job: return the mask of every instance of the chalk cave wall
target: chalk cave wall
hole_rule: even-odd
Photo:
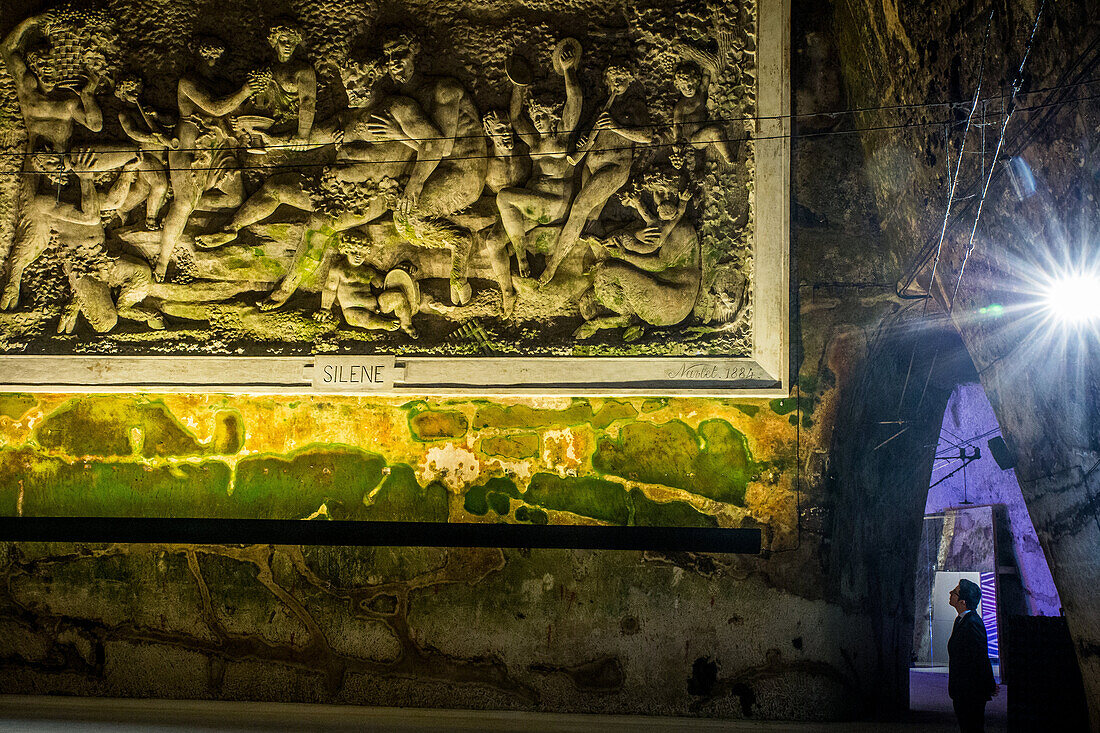
[[[834,23],[845,83],[853,108],[904,105],[857,115],[866,162],[864,170],[881,217],[883,237],[899,262],[915,249],[924,265],[915,275],[916,289],[929,288],[938,306],[950,310],[949,318],[976,370],[968,381],[980,381],[1017,463],[1015,473],[1057,589],[1082,670],[1093,727],[1100,721],[1100,605],[1094,590],[1100,579],[1100,526],[1096,523],[1095,474],[1099,441],[1096,336],[1050,319],[1037,302],[1050,282],[1078,262],[1095,262],[1098,182],[1095,174],[1100,111],[1093,87],[1100,56],[1100,10],[1092,3],[1046,3],[1039,1],[988,4],[857,2],[834,6],[834,18],[855,18]],[[981,88],[975,123],[971,130],[933,281],[929,283],[949,196],[948,160],[958,164],[969,106],[903,107],[947,100],[969,100]],[[996,172],[984,197],[985,173],[994,159]],[[1011,112],[999,151],[997,147],[1005,112]],[[939,353],[923,338],[922,353]],[[981,207],[980,227],[972,227]]]
[[[141,395],[120,396],[6,395],[0,400],[0,510],[9,515],[198,516],[761,526],[766,550],[758,557],[622,552],[88,545],[13,543],[0,544],[0,687],[7,692],[296,701],[769,718],[839,718],[889,712],[904,703],[915,552],[932,458],[919,448],[934,439],[955,377],[946,371],[931,380],[917,427],[866,462],[860,428],[892,410],[910,351],[901,343],[881,345],[881,327],[906,316],[893,287],[922,243],[898,222],[903,188],[884,190],[884,170],[927,143],[885,149],[866,134],[803,135],[793,143],[792,355],[796,373],[790,398],[778,400],[640,399],[427,400]],[[935,53],[926,48],[927,29],[978,11],[935,2],[935,23],[910,8],[858,3],[794,4],[793,50],[795,111],[835,110],[891,95],[876,79],[874,58],[852,57],[872,33],[883,37],[882,53],[901,46],[914,69],[945,79],[946,39]],[[805,118],[799,133],[850,132],[861,125],[851,118]],[[917,191],[939,191],[926,162]],[[936,97],[968,87],[921,90]]]

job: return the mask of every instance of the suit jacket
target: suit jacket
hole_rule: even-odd
[[[991,700],[995,684],[991,664],[987,651],[987,633],[983,622],[978,612],[974,611],[956,619],[948,644],[949,662],[949,694],[952,700],[974,702]]]

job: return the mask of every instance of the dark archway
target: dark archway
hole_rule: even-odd
[[[829,478],[831,500],[823,555],[829,577],[839,595],[858,607],[868,619],[877,652],[872,678],[864,682],[866,713],[890,718],[908,710],[910,657],[912,645],[914,580],[925,503],[941,422],[949,396],[958,383],[977,381],[974,367],[956,331],[938,312],[926,315],[924,303],[914,303],[886,319],[871,340],[867,357],[842,398],[831,451]]]

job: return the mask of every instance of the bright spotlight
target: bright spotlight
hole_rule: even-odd
[[[1095,274],[1070,274],[1052,279],[1047,287],[1044,299],[1046,306],[1056,318],[1068,324],[1081,325],[1100,319],[1100,278]]]

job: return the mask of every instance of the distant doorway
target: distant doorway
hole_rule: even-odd
[[[949,604],[948,594],[964,577],[982,588],[982,599],[978,610],[985,624],[989,639],[988,652],[994,665],[999,663],[999,631],[995,517],[993,506],[959,508],[924,516],[914,600],[915,613],[912,666],[918,668],[946,667],[948,663],[947,645],[957,613]]]
[[[910,709],[947,714],[952,710],[947,688],[947,645],[956,613],[947,602],[947,594],[963,576],[979,584],[983,593],[979,610],[989,634],[988,651],[999,683],[1003,634],[1008,616],[1058,616],[1060,601],[1013,469],[999,463],[994,456],[1000,429],[984,391],[976,382],[955,386],[944,413],[927,497],[915,579],[912,669],[910,676]],[[988,730],[1003,730],[1007,720],[1007,694],[1003,684],[1001,694],[987,706]]]

